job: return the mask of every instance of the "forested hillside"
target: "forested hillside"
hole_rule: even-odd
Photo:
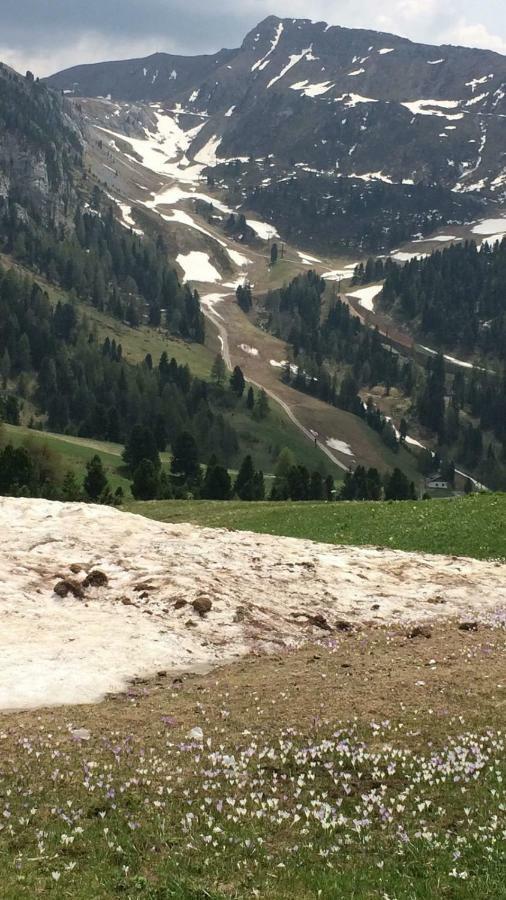
[[[382,307],[411,326],[423,338],[441,348],[461,351],[467,355],[476,353],[506,362],[506,240],[491,247],[486,242],[478,249],[475,243],[456,244],[447,249],[434,252],[429,258],[412,260],[403,267],[389,265],[381,298]]]
[[[393,350],[378,332],[362,324],[339,297],[324,297],[325,282],[312,271],[305,276],[300,276],[282,289],[268,293],[265,299],[266,327],[288,342],[292,363],[284,367],[280,376],[295,387],[360,416],[381,435],[387,446],[395,450],[413,430],[423,436],[424,441],[436,454],[435,459],[418,449],[420,471],[428,474],[443,465],[446,476],[451,482],[456,464],[475,474],[487,487],[506,488],[506,375],[481,368],[461,369],[454,374],[448,370],[443,355],[429,356],[425,365]],[[455,248],[455,259],[470,257],[481,264],[492,259],[496,275],[483,283],[483,307],[495,308],[494,303],[500,303],[502,281],[497,273],[506,241],[501,248],[479,254],[474,246]],[[390,423],[367,395],[379,385],[386,399],[394,386],[404,399],[405,415],[396,423],[400,438]],[[401,268],[391,264],[387,266],[387,285],[426,268],[431,272],[431,260],[426,260]],[[452,250],[434,256],[436,266]],[[487,294],[490,285],[497,292],[491,298]]]
[[[309,173],[294,169],[290,177],[259,184],[247,192],[245,206],[254,209],[269,221],[274,222],[286,239],[296,244],[313,246],[332,253],[354,248],[375,252],[389,251],[417,233],[429,234],[450,220],[469,221],[480,214],[482,207],[478,197],[452,193],[439,186],[424,184],[411,185],[386,183],[381,180],[364,181],[358,178],[333,176],[323,173]],[[244,189],[241,181],[238,186]]]
[[[0,219],[0,249],[86,302],[134,326],[147,322],[156,326],[163,324],[170,332],[198,342],[204,340],[204,321],[197,294],[187,286],[181,286],[176,273],[167,258],[167,251],[161,238],[155,243],[146,238],[141,238],[119,224],[115,217],[110,203],[96,187],[85,208],[77,207],[73,220],[67,227],[43,228],[31,220],[19,216],[16,206],[11,204]]]

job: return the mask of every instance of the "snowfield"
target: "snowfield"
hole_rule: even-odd
[[[195,281],[205,283],[213,283],[221,281],[221,275],[211,263],[208,254],[200,251],[191,251],[187,254],[180,254],[176,257],[176,261],[183,269],[185,281]]]
[[[494,235],[499,233],[506,234],[506,217],[502,218],[499,218],[484,220],[473,227],[472,232],[478,235]]]
[[[0,576],[3,587],[0,599],[0,710],[98,701],[108,693],[124,690],[130,679],[165,672],[201,670],[248,654],[295,646],[324,632],[308,617],[321,616],[332,626],[337,620],[350,622],[407,623],[468,616],[484,621],[506,605],[506,565],[369,548],[340,547],[287,538],[198,528],[190,525],[167,525],[101,506],[53,503],[45,500],[0,498]],[[82,588],[83,597],[58,596],[53,588],[64,579],[81,585],[87,574],[101,572],[103,585]],[[444,595],[444,606],[433,602]]]
[[[359,304],[366,310],[373,312],[375,307],[375,299],[381,294],[383,287],[382,283],[381,285],[376,284],[358,289],[358,290],[348,293],[347,296],[358,300]]]

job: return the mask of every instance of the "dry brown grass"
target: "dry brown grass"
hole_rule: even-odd
[[[101,704],[14,713],[2,716],[2,727],[32,727],[35,719],[41,727],[58,726],[71,721],[96,733],[115,728],[132,731],[147,738],[159,730],[161,716],[170,715],[176,719],[175,736],[184,735],[190,726],[201,724],[200,704],[205,701],[207,721],[203,728],[210,731],[220,726],[223,704],[228,708],[227,735],[239,737],[252,724],[269,734],[291,726],[310,733],[320,723],[356,720],[363,724],[388,719],[416,722],[419,727],[436,730],[453,717],[463,716],[468,724],[476,720],[483,727],[504,717],[506,698],[505,662],[506,636],[504,629],[481,626],[477,632],[462,632],[456,623],[432,626],[431,637],[408,638],[406,630],[364,627],[307,644],[303,649],[269,656],[253,657],[197,675],[189,674],[174,678],[161,673],[151,681],[134,682],[127,692],[105,699]]]

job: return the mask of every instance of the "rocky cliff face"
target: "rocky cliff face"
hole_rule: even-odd
[[[74,170],[81,163],[82,137],[73,117],[68,103],[61,95],[29,76],[23,77],[0,63],[0,209],[14,209],[20,218],[32,217],[43,224],[63,222],[72,213],[75,201]]]

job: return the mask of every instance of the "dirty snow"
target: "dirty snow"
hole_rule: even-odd
[[[221,275],[211,263],[208,254],[200,251],[191,251],[187,254],[179,254],[175,260],[183,269],[185,281],[194,281],[212,283],[221,281]]]
[[[102,506],[52,503],[44,500],[0,498],[0,577],[4,586],[0,601],[0,709],[33,708],[48,705],[92,702],[125,688],[130,679],[165,671],[198,670],[258,651],[281,650],[322,633],[303,620],[306,615],[323,614],[331,625],[338,618],[357,623],[371,621],[371,605],[377,602],[376,621],[402,623],[459,618],[485,619],[506,605],[506,566],[488,562],[377,549],[334,546],[287,538],[163,524]],[[77,579],[96,567],[108,576],[107,586],[87,589],[85,600],[57,597],[52,589],[62,576],[69,577],[71,563],[83,567]],[[194,610],[191,602],[199,596],[211,598],[212,610],[202,619]],[[443,594],[445,605],[430,602]],[[176,610],[175,601],[187,602]]]
[[[447,354],[443,354],[445,360],[455,365],[463,367],[467,369],[471,369],[475,368],[481,371],[485,371],[494,374],[494,370],[484,368],[479,366],[474,363],[456,358],[452,356]],[[433,355],[437,355],[437,351],[424,345],[419,345],[423,350]]]
[[[395,183],[389,176],[385,175],[380,171],[375,172],[367,173],[360,174],[356,173],[350,173],[347,177],[354,178],[366,181],[383,181],[384,183],[393,184]]]
[[[159,213],[160,217],[165,221],[170,222],[177,222],[202,233],[221,246],[225,248],[227,247],[226,243],[204,228],[196,223],[189,214],[185,213],[183,210],[175,209],[170,213],[172,214]]]

